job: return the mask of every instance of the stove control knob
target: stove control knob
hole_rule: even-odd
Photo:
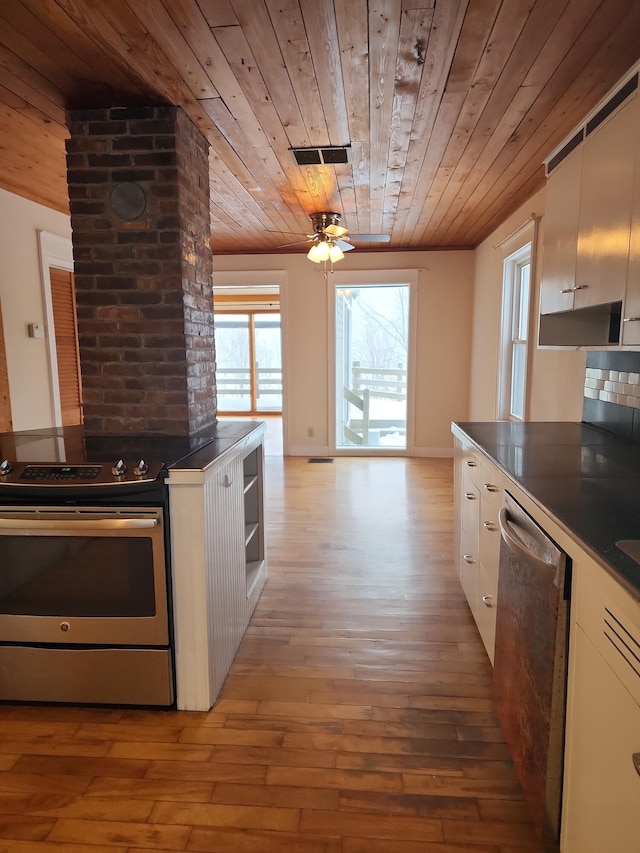
[[[8,459],[4,459],[0,464],[0,476],[7,476],[12,473],[13,467]]]
[[[145,460],[141,458],[135,467],[134,466],[133,472],[136,477],[142,477],[146,475],[148,471],[148,465]]]
[[[113,476],[118,477],[122,477],[126,474],[127,467],[125,463],[122,459],[119,459],[111,469]]]

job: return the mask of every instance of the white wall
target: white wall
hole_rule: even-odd
[[[450,422],[467,419],[469,387],[468,370],[470,354],[473,295],[473,253],[462,251],[362,253],[356,249],[340,262],[340,271],[399,269],[418,270],[417,347],[416,370],[417,384],[414,433],[416,455],[449,454],[452,444]],[[290,452],[303,455],[326,452],[329,444],[329,376],[331,372],[327,289],[331,284],[331,275],[325,283],[321,269],[307,260],[305,255],[242,255],[214,257],[214,284],[225,283],[225,271],[285,270],[286,282],[281,289],[283,324],[283,344],[286,375],[286,437]],[[307,438],[307,426],[314,426],[314,439]]]
[[[69,217],[0,189],[0,292],[13,425],[15,430],[49,427],[53,421],[46,339],[29,338],[27,328],[29,323],[45,324],[45,317],[39,260],[38,231],[46,231],[67,238],[72,237]]]
[[[534,315],[533,332],[537,341],[539,293],[544,233],[544,190],[542,190],[505,221],[475,252],[475,281],[472,346],[470,373],[470,396],[469,419],[473,421],[488,421],[496,419],[497,406],[503,264],[504,258],[518,248],[521,243],[516,236],[500,247],[495,247],[524,223],[532,213],[542,217],[539,230],[535,286],[532,296],[531,309]],[[529,366],[529,400],[528,419],[535,421],[582,421],[584,376],[586,352],[539,349],[534,345],[531,351]]]
[[[343,270],[418,269],[417,397],[415,411],[415,443],[417,455],[448,453],[451,447],[450,421],[493,420],[496,414],[503,251],[493,247],[527,219],[531,213],[544,214],[543,190],[512,216],[474,252],[350,252],[340,264]],[[39,264],[37,231],[44,230],[70,239],[69,217],[0,190],[0,288],[14,429],[41,428],[53,424],[46,340],[28,338],[27,323],[45,323]],[[301,255],[243,255],[214,257],[214,281],[224,281],[224,271],[285,270],[286,283],[282,287],[284,348],[287,367],[288,444],[295,452],[313,454],[329,447],[328,411],[330,363],[328,343],[327,286],[318,267]],[[585,353],[534,349],[532,357],[529,418],[533,420],[581,420]],[[532,306],[537,316],[540,263]],[[314,425],[315,438],[307,438],[307,426]],[[540,246],[544,230],[544,216],[540,227]]]

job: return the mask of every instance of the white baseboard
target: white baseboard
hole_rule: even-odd
[[[418,457],[447,458],[453,458],[454,450],[450,447],[416,447],[414,450],[413,456]]]
[[[287,455],[292,456],[322,457],[331,456],[328,446],[313,446],[295,445],[289,448]],[[453,458],[453,448],[449,447],[416,447],[410,456],[424,458]],[[368,454],[361,450],[353,456],[366,456],[369,458],[378,455],[375,450]],[[380,456],[385,455],[381,453]]]
[[[313,446],[295,445],[288,448],[287,455],[292,456],[324,457],[329,456],[330,455],[328,446]]]

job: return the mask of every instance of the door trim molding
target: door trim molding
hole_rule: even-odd
[[[51,409],[53,426],[62,426],[62,417],[59,386],[59,382],[51,285],[49,270],[51,267],[73,272],[73,252],[71,239],[45,231],[37,231],[44,312],[45,332],[48,355],[49,378],[51,397]]]
[[[335,270],[327,282],[328,318],[328,347],[329,357],[327,410],[329,421],[329,438],[330,454],[338,456],[395,456],[410,457],[415,455],[416,358],[419,269],[394,269],[347,271]],[[378,449],[372,451],[371,447],[336,448],[336,403],[335,396],[336,374],[335,354],[336,342],[335,303],[337,286],[361,286],[376,285],[405,285],[409,287],[409,313],[407,379],[407,425],[406,448],[396,450],[392,448]]]

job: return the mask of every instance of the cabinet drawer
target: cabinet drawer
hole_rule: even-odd
[[[499,568],[500,544],[500,533],[498,523],[498,513],[501,504],[487,499],[481,495],[480,504],[479,549],[480,561],[484,570],[489,578],[497,585]]]
[[[497,580],[490,579],[480,564],[477,575],[477,595],[473,612],[484,646],[493,665],[494,659],[495,637],[496,628]]]
[[[485,460],[481,460],[476,467],[469,470],[467,474],[477,488],[480,494],[486,499],[494,502],[498,508],[501,504],[503,487],[500,472],[493,466]]]
[[[463,530],[461,540],[461,549],[459,570],[460,574],[460,580],[467,599],[470,605],[477,595],[477,578],[479,565],[477,527],[476,531],[472,530]]]
[[[461,452],[461,466],[463,474],[475,479],[474,475],[480,466],[481,462],[481,454],[475,449],[468,446],[462,445]]]
[[[476,531],[476,542],[477,540],[477,533],[480,514],[480,495],[476,485],[465,475],[462,479],[461,510],[461,519],[463,531]],[[477,553],[477,545],[475,550]]]

